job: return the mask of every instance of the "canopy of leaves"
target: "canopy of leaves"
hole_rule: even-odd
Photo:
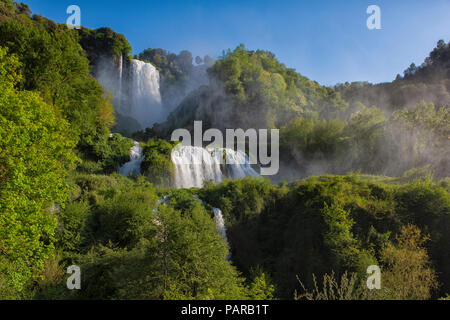
[[[166,204],[156,204],[159,197],[151,184],[142,179],[134,180],[119,176],[78,175],[74,182],[80,190],[74,200],[58,213],[60,224],[56,235],[58,239],[57,248],[63,250],[65,263],[80,265],[83,271],[82,291],[74,293],[58,290],[64,280],[58,277],[52,282],[39,288],[37,298],[55,298],[54,294],[59,294],[58,298],[87,299],[243,299],[250,297],[270,297],[274,290],[269,278],[259,273],[254,277],[250,286],[246,286],[243,279],[227,259],[228,253],[227,243],[223,241],[217,230],[211,208],[203,205],[200,200],[185,190],[172,193]]]
[[[193,126],[193,120],[202,120],[209,126],[217,128],[235,127],[248,128],[274,128],[285,124],[291,119],[303,114],[328,116],[346,107],[345,103],[333,89],[321,86],[317,83],[307,79],[278,61],[272,53],[260,50],[254,51],[247,50],[243,44],[232,51],[228,50],[208,71],[211,84],[206,88],[201,88],[186,99],[180,107],[171,114],[165,126],[169,130],[183,126],[189,122]],[[191,115],[189,121],[184,117],[188,108]],[[182,123],[178,120],[183,119]]]
[[[98,58],[104,56],[122,56],[126,58],[132,53],[132,49],[126,38],[121,34],[116,33],[112,29],[107,27],[94,30],[88,29],[84,27],[78,30],[80,44],[85,51],[88,58],[92,65],[96,63]]]
[[[68,194],[68,186],[65,180],[68,171],[74,163],[75,157],[72,151],[76,143],[69,134],[69,124],[57,114],[53,108],[42,100],[37,93],[23,90],[19,91],[15,88],[21,79],[19,62],[17,56],[9,54],[6,49],[0,47],[0,212],[0,298],[13,298],[11,292],[21,295],[25,285],[43,269],[44,261],[52,252],[56,222],[50,208],[56,203],[64,204]]]
[[[445,107],[437,108],[431,103],[427,104],[423,101],[409,110],[405,108],[395,112],[388,118],[376,107],[368,108],[361,104],[348,120],[344,121],[339,119],[325,120],[306,118],[297,118],[281,128],[280,135],[280,154],[285,167],[294,168],[298,175],[303,176],[328,173],[337,174],[345,174],[351,171],[360,171],[364,173],[394,176],[400,176],[415,168],[423,168],[428,167],[438,177],[447,177],[449,172],[450,142],[450,116],[449,109]]]

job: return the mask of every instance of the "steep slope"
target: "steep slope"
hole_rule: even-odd
[[[233,51],[229,50],[207,71],[211,84],[202,87],[185,98],[174,112],[169,116],[168,121],[155,130],[165,137],[175,128],[184,127],[190,129],[194,120],[203,120],[205,128],[212,127],[221,129],[230,128],[275,128],[287,123],[291,119],[302,115],[317,116],[328,118],[345,109],[346,104],[334,90],[322,86],[302,76],[278,61],[272,53],[265,51],[250,51],[241,45]]]

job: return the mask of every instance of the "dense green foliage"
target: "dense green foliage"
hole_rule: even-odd
[[[92,152],[88,155],[83,157],[83,153],[79,156],[84,158],[77,170],[90,173],[111,173],[117,171],[120,165],[124,164],[125,162],[129,161],[130,155],[129,157],[130,150],[133,145],[133,139],[123,137],[119,134],[116,133],[109,136],[103,136],[93,145]]]
[[[219,237],[212,214],[211,208],[205,206],[189,192],[183,190],[171,192],[166,204],[157,205],[158,193],[151,185],[142,178],[135,181],[119,176],[100,176],[76,175],[74,181],[77,190],[71,202],[62,210],[58,212],[60,225],[57,235],[57,249],[63,252],[63,265],[77,263],[83,270],[82,290],[73,295],[68,290],[63,291],[64,279],[54,275],[55,280],[36,290],[38,298],[113,299],[240,299],[255,297],[271,297],[273,288],[269,280],[261,270],[255,274],[247,287],[236,269],[226,259],[228,252],[227,244]]]
[[[0,296],[4,298],[16,298],[28,296],[31,282],[38,281],[46,264],[53,259],[56,224],[54,213],[64,203],[69,194],[66,178],[69,170],[82,163],[80,170],[88,169],[93,162],[97,172],[111,172],[117,169],[117,165],[128,160],[130,140],[116,135],[109,139],[109,128],[115,123],[114,112],[109,96],[104,96],[103,89],[90,74],[89,62],[78,42],[78,35],[66,27],[37,15],[30,17],[31,12],[27,6],[3,0],[0,4],[0,119],[1,123],[0,170],[1,192],[0,203],[1,231],[0,248],[1,253]]]
[[[90,76],[89,63],[72,33],[61,31],[50,32],[40,26],[38,21],[35,25],[27,26],[17,21],[7,22],[0,24],[0,44],[9,48],[10,52],[16,54],[22,64],[23,80],[18,84],[21,89],[38,91],[47,103],[57,106],[59,112],[70,121],[73,136],[80,135],[80,147],[88,149],[98,136],[104,134],[103,130],[107,130],[106,124],[99,122],[99,115],[103,108],[108,108],[107,104],[102,103],[103,88]]]
[[[78,175],[73,178],[76,187],[70,202],[57,213],[60,224],[57,234],[57,250],[61,252],[59,269],[48,264],[44,272],[52,280],[34,290],[37,298],[118,299],[250,299],[293,298],[295,290],[303,291],[295,276],[300,276],[306,287],[314,287],[313,275],[320,276],[336,272],[338,276],[351,272],[355,286],[366,278],[366,267],[373,264],[381,265],[385,282],[381,291],[375,293],[355,292],[351,297],[365,299],[424,299],[438,296],[437,279],[441,285],[440,292],[444,293],[449,291],[449,278],[445,272],[449,263],[446,245],[449,241],[450,213],[450,191],[444,181],[440,184],[425,180],[418,180],[405,184],[392,180],[366,176],[316,177],[290,184],[277,186],[264,179],[229,180],[217,185],[207,184],[204,189],[182,190],[156,189],[142,178],[135,180],[119,176]],[[63,272],[63,267],[71,264],[80,265],[83,271],[82,290],[72,294],[64,289],[64,277],[53,275]],[[227,260],[228,248],[217,232],[211,206],[222,208],[226,223],[228,240],[233,266]],[[418,228],[431,237],[426,243]]]
[[[194,67],[192,54],[186,50],[182,51],[179,55],[174,54],[162,49],[154,49],[150,48],[145,50],[139,54],[139,59],[153,64],[161,73],[168,85],[185,80],[187,80]]]
[[[333,177],[315,177],[288,185],[274,186],[267,181],[248,178],[242,181],[228,181],[216,186],[211,185],[202,190],[202,199],[223,211],[228,231],[227,235],[231,245],[232,259],[245,276],[254,267],[261,266],[272,275],[280,297],[291,298],[295,289],[301,289],[296,279],[297,274],[305,279],[308,287],[313,285],[311,275],[315,274],[319,276],[334,271],[340,274],[346,271],[351,271],[365,277],[365,271],[368,266],[374,264],[382,265],[383,261],[380,257],[381,250],[392,241],[404,225],[411,223],[417,226],[432,238],[427,245],[434,267],[438,273],[442,292],[449,292],[450,284],[448,276],[448,250],[445,245],[450,241],[448,230],[450,226],[450,192],[443,187],[430,181],[416,181],[405,185],[372,181],[359,176]]]
[[[301,289],[294,299],[322,300],[426,300],[431,298],[432,294],[438,287],[436,279],[436,273],[432,267],[424,244],[428,241],[428,237],[422,235],[421,230],[412,225],[404,225],[401,229],[395,240],[389,243],[380,250],[379,257],[383,267],[382,274],[382,286],[376,290],[369,290],[365,281],[355,272],[350,273],[344,272],[340,277],[333,272],[326,274],[318,281],[317,277],[313,275],[314,286],[309,290],[302,281],[298,278]]]
[[[304,176],[321,173],[333,173],[342,174],[359,170],[363,173],[399,176],[414,168],[422,168],[427,166],[437,177],[447,177],[449,172],[450,144],[448,137],[450,133],[450,114],[449,109],[444,107],[436,108],[432,103],[428,104],[422,101],[409,110],[403,109],[395,112],[388,118],[376,107],[368,108],[363,105],[346,121],[335,119],[329,121],[317,119],[299,118],[281,128],[280,144],[282,160]]]
[[[50,208],[55,202],[65,203],[68,187],[64,179],[75,160],[72,150],[76,143],[68,133],[69,124],[55,113],[54,109],[43,101],[36,92],[20,91],[14,88],[21,78],[19,62],[16,55],[9,55],[6,49],[0,47],[0,212],[0,298],[17,298],[24,294],[24,286],[33,278],[37,277],[44,266],[44,262],[52,253],[55,229],[55,220]]]
[[[152,128],[155,133],[167,138],[174,129],[182,127],[192,130],[194,120],[202,120],[204,128],[280,128],[281,132],[280,150],[282,165],[277,180],[305,177],[316,174],[345,174],[349,172],[360,171],[364,173],[399,176],[415,168],[425,168],[438,177],[446,177],[449,171],[450,145],[450,115],[445,95],[436,94],[435,99],[419,90],[412,89],[417,95],[407,101],[399,101],[394,109],[386,100],[371,101],[364,99],[371,96],[364,91],[345,91],[339,86],[333,89],[318,85],[278,62],[272,53],[263,51],[249,51],[242,45],[233,51],[229,50],[208,70],[211,85],[202,87],[188,95],[163,125]],[[440,41],[437,48],[431,53],[425,64],[412,75],[398,81],[428,83],[433,86],[436,82],[448,81],[448,45]],[[393,94],[393,96],[407,97],[407,94]],[[425,92],[434,92],[425,85]],[[378,92],[374,96],[386,96]],[[444,85],[442,90],[446,92],[448,88]]]
[[[16,4],[16,10],[8,12],[7,19],[0,24],[0,45],[8,48],[10,54],[15,54],[21,63],[22,78],[16,85],[17,89],[35,91],[39,93],[45,102],[53,106],[62,117],[69,121],[70,126],[68,130],[73,138],[79,141],[77,148],[82,154],[82,158],[86,157],[96,160],[102,160],[98,156],[98,149],[102,149],[102,145],[108,140],[109,128],[115,124],[114,111],[109,96],[104,95],[103,89],[100,85],[90,74],[89,60],[86,58],[86,54],[78,42],[79,38],[76,31],[70,30],[64,25],[59,25],[50,20],[34,15],[31,19],[29,10],[23,13],[20,6]],[[12,1],[4,1],[12,5]]]

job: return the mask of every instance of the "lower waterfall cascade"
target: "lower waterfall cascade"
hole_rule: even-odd
[[[201,147],[183,146],[172,151],[172,162],[174,163],[176,171],[175,180],[175,188],[202,188],[204,181],[211,180],[215,183],[221,183],[224,177],[240,179],[249,176],[260,176],[252,167],[248,156],[244,152],[220,148],[207,150]]]
[[[248,156],[244,152],[221,148],[207,150],[200,147],[183,146],[179,148],[174,149],[171,156],[172,161],[175,166],[175,172],[174,187],[178,189],[185,188],[202,188],[204,181],[211,180],[215,183],[221,183],[225,177],[237,179],[243,178],[247,176],[253,176],[258,177],[259,175],[252,167]],[[142,148],[138,142],[135,142],[130,152],[130,161],[120,167],[118,173],[125,176],[141,174],[141,165],[144,158]]]
[[[221,148],[208,150],[198,147],[187,147],[175,148],[172,153],[172,161],[175,166],[175,183],[174,187],[178,189],[189,188],[199,188],[203,187],[203,183],[208,180],[212,180],[215,183],[220,183],[225,178],[239,179],[248,176],[258,177],[259,175],[252,167],[248,156],[244,152]],[[133,175],[141,175],[141,165],[144,158],[142,148],[139,143],[135,141],[133,147],[130,152],[130,161],[119,168],[119,174],[126,176]]]
[[[225,223],[222,212],[219,208],[213,208],[214,216],[217,228],[220,235],[221,235],[223,240],[227,240],[226,230]]]

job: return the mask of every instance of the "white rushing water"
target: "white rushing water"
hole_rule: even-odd
[[[123,82],[123,81],[123,55],[120,56],[119,67],[119,87],[117,95],[119,97],[117,98],[118,102],[117,102],[119,110],[120,110],[122,101]]]
[[[131,60],[130,67],[131,85],[129,95],[129,114],[126,114],[139,122],[143,128],[152,127],[154,123],[163,121],[165,116],[162,104],[160,92],[160,78],[158,70],[153,65],[137,60]]]
[[[243,178],[247,176],[260,176],[251,166],[249,157],[244,152],[231,150],[232,149],[219,149],[226,154],[227,174],[226,172],[227,177],[232,178],[238,179]]]
[[[252,168],[248,157],[245,153],[228,149],[214,149],[208,150],[198,147],[185,146],[174,149],[172,153],[172,162],[174,163],[176,171],[175,180],[175,188],[191,188],[193,187],[202,188],[204,181],[211,180],[215,183],[220,183],[224,177],[233,178],[242,178],[246,176],[258,176],[258,173]]]
[[[185,146],[174,149],[171,156],[173,164],[175,165],[175,188],[191,188],[195,187],[202,188],[205,181],[211,180],[215,183],[221,183],[225,177],[232,178],[243,178],[247,176],[259,176],[257,172],[252,168],[248,157],[245,153],[228,149],[214,149],[208,150],[198,147],[190,147]],[[138,142],[135,142],[130,152],[130,161],[120,167],[118,173],[125,176],[141,174],[141,165],[144,157],[142,148]]]
[[[222,212],[221,210],[217,208],[213,208],[214,216],[217,228],[220,235],[221,235],[223,240],[225,240],[227,239],[225,223]]]
[[[224,218],[222,212],[219,208],[213,208],[215,223],[216,223],[216,227],[218,232],[221,236],[222,240],[228,242],[227,237],[225,223]],[[226,259],[228,262],[231,258],[231,252],[229,252]]]
[[[125,176],[134,175],[140,175],[141,173],[141,166],[143,159],[143,150],[139,143],[138,142],[134,142],[134,146],[132,148],[130,152],[130,161],[126,163],[121,167],[119,169],[118,173]]]
[[[224,177],[235,178],[242,178],[246,176],[258,176],[258,173],[251,167],[249,159],[245,153],[228,149],[214,149],[208,150],[198,147],[189,147],[183,146],[174,149],[172,153],[172,160],[176,168],[175,185],[176,188],[181,188],[202,187],[205,180],[212,180],[216,183],[221,182]],[[144,158],[142,147],[136,141],[130,153],[130,161],[122,166],[119,170],[119,174],[127,176],[131,174],[139,175],[141,172],[141,164]],[[213,208],[214,218],[218,232],[221,236],[222,240],[227,241],[227,237],[225,223],[222,211],[218,208]],[[157,215],[157,207],[163,204],[167,206],[169,203],[169,197],[167,196],[157,202],[153,213]],[[232,256],[229,253],[227,260]],[[160,223],[156,219],[154,223]]]

